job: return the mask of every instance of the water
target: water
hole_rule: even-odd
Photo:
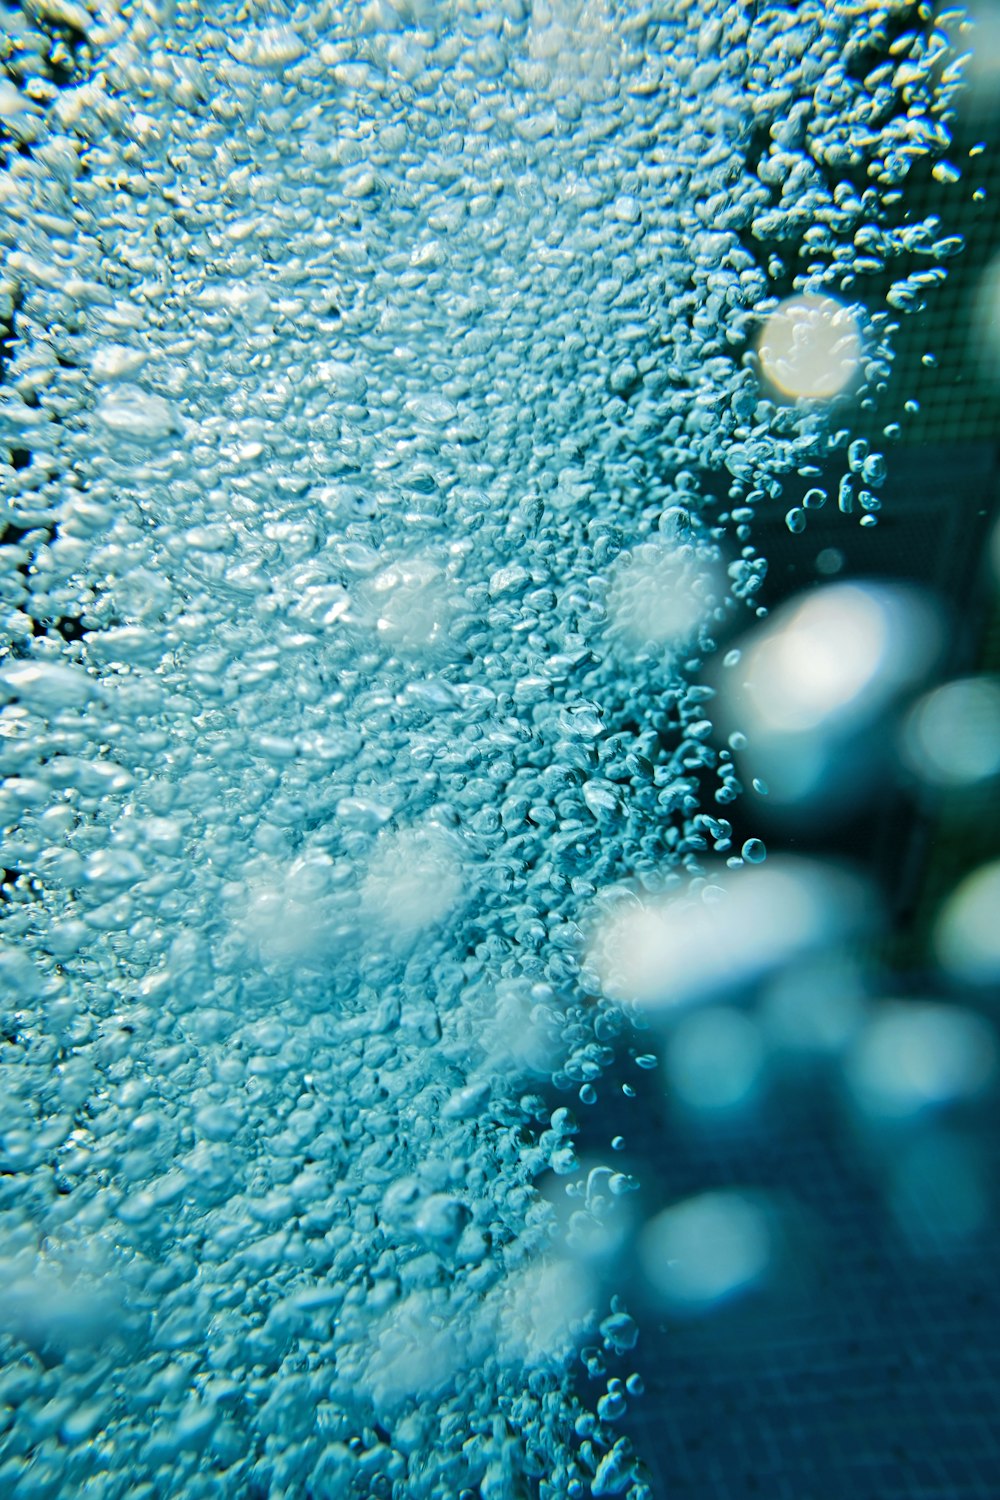
[[[752,540],[754,509],[846,445],[889,343],[884,302],[903,313],[932,296],[943,267],[895,280],[880,302],[862,228],[874,226],[878,269],[906,253],[888,194],[918,160],[949,181],[943,114],[959,83],[937,66],[948,41],[921,23],[906,46],[907,92],[873,102],[849,59],[882,42],[875,12],[815,3],[746,7],[707,0],[620,10],[597,0],[212,6],[158,0],[117,9],[43,1],[2,15],[16,79],[0,95],[4,125],[3,582],[4,1048],[0,1400],[13,1412],[0,1448],[0,1489],[13,1494],[479,1497],[652,1494],[621,1422],[635,1329],[619,1295],[636,1242],[665,1304],[705,1310],[765,1277],[771,1256],[769,1205],[738,1194],[700,1195],[641,1224],[610,1128],[603,1163],[577,1158],[571,1103],[636,1092],[620,1073],[642,1011],[714,997],[853,926],[859,901],[848,878],[803,865],[717,875],[732,829],[714,814],[741,795],[731,755],[718,749],[710,664],[722,636],[753,625],[767,565]],[[724,1106],[739,1104],[763,1067],[755,1025],[723,1010]],[[851,471],[879,485],[885,462],[857,438],[845,452],[840,510],[853,513]],[[708,1026],[672,1059],[698,1102]],[[625,1362],[596,1395],[581,1379],[580,1347]]]

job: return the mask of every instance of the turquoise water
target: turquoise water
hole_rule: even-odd
[[[894,595],[832,592],[820,613],[766,635],[753,516],[781,504],[794,534],[823,503],[872,525],[887,460],[853,429],[886,385],[895,323],[943,278],[947,227],[899,221],[908,172],[946,167],[961,7],[932,23],[929,7],[662,0],[622,8],[597,0],[87,6],[43,0],[5,15],[3,226],[3,577],[4,1047],[0,1490],[18,1496],[546,1497],[653,1494],[618,1423],[637,1391],[629,1257],[667,1304],[709,1307],[758,1277],[769,1260],[767,1214],[748,1197],[713,1193],[644,1220],[619,1144],[577,1159],[577,1123],[657,1061],[647,1015],[695,1004],[857,925],[861,897],[829,871],[771,863],[756,833],[733,842],[740,730],[717,717],[721,673],[803,648],[827,675],[768,677],[739,722],[812,730],[905,669],[869,646],[897,627],[919,658],[922,626]],[[732,1010],[675,1046],[681,1091],[721,1072],[723,1102],[752,1090],[760,1045]],[[970,1091],[977,1037],[947,1031]],[[829,497],[816,475],[842,458],[843,482]],[[920,1020],[931,1058],[942,1035],[933,1015]],[[757,646],[718,649],[755,625]]]

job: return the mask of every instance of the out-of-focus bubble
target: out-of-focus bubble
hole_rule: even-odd
[[[335,920],[336,894],[346,872],[322,851],[311,851],[292,862],[281,872],[262,867],[260,874],[252,876],[239,898],[234,898],[236,927],[266,967],[323,970],[340,937]]]
[[[532,60],[546,68],[548,77],[539,78],[537,83],[547,82],[547,92],[558,97],[574,96],[581,100],[599,97],[602,83],[612,71],[616,40],[612,9],[605,0],[552,0],[547,4],[532,8],[528,39],[529,54]]]
[[[866,1007],[857,972],[850,962],[837,957],[824,956],[817,960],[796,964],[785,969],[770,982],[762,999],[759,1014],[765,1037],[770,1047],[798,1058],[810,1055],[816,1057],[835,1056],[847,1046],[863,1023]]]
[[[1000,255],[996,255],[981,274],[976,297],[976,317],[975,324],[979,337],[977,354],[982,375],[991,382],[1000,386]]]
[[[428,558],[418,557],[393,563],[374,576],[364,590],[380,640],[401,652],[417,654],[439,650],[447,645],[449,628],[455,614],[455,604],[448,582],[439,566]]]
[[[967,76],[974,104],[993,110],[1000,86],[1000,14],[992,0],[976,0],[969,8],[972,25],[972,49],[967,62]]]
[[[798,733],[846,723],[867,715],[926,665],[929,645],[936,643],[927,611],[916,597],[899,590],[849,583],[812,593],[777,613],[745,651],[745,679],[757,727],[767,733]]]
[[[530,1365],[557,1364],[565,1359],[596,1321],[597,1285],[592,1273],[575,1260],[558,1259],[537,1264],[516,1274],[508,1284],[501,1319],[500,1352],[505,1359]]]
[[[809,294],[785,300],[766,320],[757,346],[763,375],[777,391],[794,398],[831,398],[847,388],[857,375],[863,351],[861,331],[855,313],[832,297]]]
[[[961,1008],[930,1002],[889,1002],[877,1006],[857,1040],[846,1065],[846,1079],[854,1102],[866,1117],[876,1120],[897,1120],[980,1096],[995,1076],[997,1056],[996,1038],[991,1026],[981,1017]]]
[[[865,921],[871,905],[863,883],[844,872],[803,860],[787,859],[762,867],[744,868],[693,895],[620,904],[598,922],[591,950],[591,962],[608,997],[669,1010],[706,998],[723,989],[750,983],[801,953],[835,941]]]
[[[439,925],[461,901],[463,883],[457,850],[443,830],[411,829],[382,834],[361,889],[362,912],[365,920],[374,922],[395,940],[406,942],[425,929]]]
[[[961,981],[973,984],[991,983],[1000,976],[1000,861],[994,861],[980,868],[961,882],[944,905],[935,925],[934,946],[940,963],[947,972]]]
[[[666,1209],[646,1224],[639,1239],[639,1260],[651,1289],[669,1306],[678,1311],[705,1312],[762,1282],[771,1263],[773,1246],[768,1216],[763,1206],[742,1193],[729,1191],[703,1194]]]
[[[926,780],[944,785],[959,786],[981,781],[1000,772],[1000,683],[990,677],[958,679],[939,687],[920,699],[908,715],[903,728],[901,751],[909,766]]]
[[[359,1383],[370,1391],[381,1408],[389,1410],[412,1397],[428,1397],[444,1388],[477,1352],[475,1338],[477,1331],[469,1319],[463,1328],[450,1314],[444,1299],[431,1290],[421,1288],[412,1292],[389,1310],[374,1331],[372,1352]]]
[[[815,564],[817,572],[826,577],[834,576],[843,570],[845,563],[845,558],[843,553],[840,549],[828,547],[822,549],[817,555]]]
[[[134,1340],[139,1329],[134,1316],[125,1313],[121,1286],[116,1282],[107,1265],[100,1266],[96,1256],[90,1257],[94,1263],[82,1269],[67,1255],[65,1264],[45,1264],[36,1256],[29,1259],[22,1255],[0,1262],[0,1334],[11,1336],[48,1358],[84,1353],[95,1358],[118,1340]]]
[[[716,605],[719,597],[711,567],[692,556],[693,548],[675,549],[666,544],[646,543],[618,560],[613,571],[607,606],[610,627],[634,647],[650,643],[661,647],[682,646],[693,637],[699,625]]]
[[[765,1062],[765,1050],[759,1026],[753,1019],[734,1007],[712,1006],[689,1014],[680,1020],[670,1037],[666,1054],[667,1080],[672,1097],[693,1112],[709,1114],[731,1114],[752,1103],[758,1094]]]
[[[845,754],[844,746],[872,726],[904,687],[922,676],[933,661],[940,637],[936,615],[922,596],[900,587],[839,583],[812,592],[786,605],[743,644],[742,671],[720,680],[723,721],[738,727],[749,736],[754,771],[762,774],[774,803],[788,805],[831,793],[850,799],[866,782],[873,761],[861,743],[857,753]]]
[[[971,1238],[985,1226],[991,1210],[990,1176],[979,1145],[950,1131],[934,1130],[919,1135],[894,1154],[890,1172],[889,1199],[896,1221],[913,1249],[921,1252],[947,1248]]]

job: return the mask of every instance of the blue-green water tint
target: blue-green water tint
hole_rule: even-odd
[[[631,1018],[588,966],[586,932],[603,895],[641,897],[697,882],[727,836],[713,813],[740,793],[730,761],[713,748],[712,692],[701,680],[719,633],[756,600],[765,572],[748,517],[794,473],[843,445],[866,373],[831,404],[765,386],[753,349],[766,320],[789,295],[835,298],[874,354],[890,335],[854,246],[909,163],[947,149],[939,40],[922,21],[905,47],[906,89],[861,80],[850,60],[883,43],[877,11],[808,1],[794,8],[664,0],[640,9],[582,0],[245,6],[150,3],[112,11],[43,3],[3,20],[16,66],[0,97],[8,143],[4,175],[3,630],[4,987],[2,1400],[11,1410],[0,1488],[12,1494],[470,1497],[650,1494],[617,1422],[625,1398],[615,1375],[588,1415],[575,1388],[578,1344],[616,1345],[602,1329],[630,1232],[607,1193],[581,1197],[567,1227],[535,1183],[574,1172],[574,1118],[543,1099],[554,1086],[599,1101]],[[931,294],[934,267],[885,294],[902,311]],[[746,513],[737,547],[718,520],[723,504]],[[879,269],[907,247],[889,230],[878,239]]]

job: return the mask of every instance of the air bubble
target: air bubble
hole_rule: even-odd
[[[909,211],[907,169],[947,149],[950,59],[893,88],[855,77],[873,25],[865,6],[804,6],[791,28],[783,6],[442,5],[422,0],[340,6],[90,5],[32,0],[12,32],[0,205],[13,236],[0,285],[0,468],[5,486],[0,734],[5,861],[0,993],[12,1085],[2,1093],[5,1214],[0,1323],[26,1353],[6,1394],[16,1485],[47,1493],[198,1491],[341,1495],[651,1494],[617,1421],[642,1382],[609,1377],[600,1350],[584,1359],[600,1382],[581,1415],[575,1359],[601,1333],[622,1354],[638,1329],[616,1299],[642,1242],[651,1298],[683,1316],[704,1314],[765,1276],[771,1249],[769,1208],[749,1193],[690,1199],[642,1234],[635,1177],[575,1153],[576,1119],[542,1102],[558,1092],[607,1140],[617,1097],[645,1099],[674,1070],[692,1120],[747,1108],[767,1084],[756,1021],[731,999],[856,931],[872,897],[823,867],[733,856],[726,809],[744,795],[731,758],[751,740],[777,801],[794,800],[825,754],[913,684],[891,644],[913,619],[863,589],[812,615],[768,611],[756,527],[821,508],[833,452],[845,452],[888,378],[898,326],[885,312],[931,301],[957,236]],[[958,890],[940,919],[939,960],[957,983],[956,944],[989,975],[993,961],[976,891]],[[868,524],[885,465],[866,450],[838,501]],[[896,1202],[920,1205],[918,1155],[893,1179]],[[87,37],[86,47],[40,37],[37,19]],[[907,1077],[927,1083],[926,1033]],[[845,566],[826,548],[819,574]]]

